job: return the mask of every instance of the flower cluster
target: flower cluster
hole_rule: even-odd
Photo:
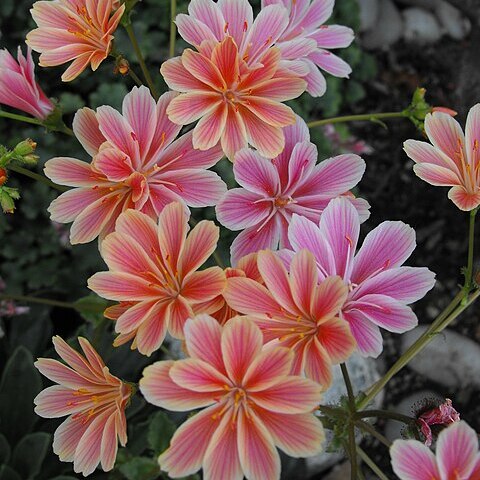
[[[0,103],[33,115],[28,121],[75,135],[91,161],[59,156],[46,161],[44,173],[53,183],[68,188],[48,207],[53,222],[70,223],[70,244],[88,243],[95,239],[108,270],[94,273],[87,286],[101,298],[115,302],[103,312],[116,334],[114,347],[130,343],[131,349],[156,360],[167,336],[181,341],[186,358],[156,361],[145,368],[138,386],[143,397],[155,406],[178,412],[200,410],[184,422],[159,458],[160,468],[174,478],[189,476],[202,469],[205,480],[278,480],[281,474],[279,449],[293,457],[314,456],[323,450],[325,435],[316,411],[332,381],[333,366],[346,362],[354,352],[377,358],[383,350],[382,330],[403,334],[419,323],[411,306],[434,286],[435,276],[428,268],[403,265],[416,248],[415,230],[401,221],[386,221],[369,231],[359,249],[360,225],[370,217],[370,203],[354,194],[367,165],[356,153],[346,153],[320,161],[307,124],[285,103],[307,92],[314,97],[324,95],[327,83],[321,71],[347,78],[351,70],[346,62],[328,50],[350,46],[354,32],[343,25],[323,25],[331,17],[335,0],[264,0],[256,19],[248,0],[192,0],[176,21],[180,35],[193,47],[162,63],[160,71],[170,90],[158,98],[141,55],[139,61],[149,86],[134,87],[125,97],[120,112],[107,105],[76,111],[71,132],[58,118],[61,112],[35,81],[31,49],[40,53],[40,66],[58,66],[72,61],[61,79],[71,82],[90,65],[94,72],[109,55],[128,64],[113,46],[114,34],[121,21],[131,36],[130,13],[136,2],[112,0],[40,0],[30,10],[37,27],[27,35],[27,57],[19,50],[17,62],[7,51],[0,51]],[[118,445],[127,445],[126,409],[136,387],[114,376],[87,339],[79,337],[82,355],[57,336],[52,341],[64,363],[42,357],[34,364],[42,374],[55,383],[35,397],[35,412],[46,418],[68,417],[55,432],[53,449],[62,461],[73,462],[74,471],[88,476],[100,465],[105,472],[114,467]],[[408,140],[404,149],[415,162],[414,173],[431,184],[452,186],[448,196],[461,210],[472,211],[480,205],[480,103],[470,110],[465,133],[451,115],[438,110],[426,115],[426,102],[420,111],[430,143]],[[480,464],[477,437],[448,402],[416,419],[426,442],[396,440],[391,449],[393,470],[402,480],[480,479]],[[220,229],[212,220],[195,221],[197,207],[215,207],[216,220],[229,231],[240,231],[230,246],[230,268],[210,263],[220,239]],[[212,169],[225,156],[237,187],[228,189],[223,179]],[[428,448],[433,440],[431,425],[450,425],[439,434],[436,458]],[[0,163],[0,187],[6,182],[9,167]],[[353,424],[355,399],[350,398],[348,422]],[[472,281],[465,279],[466,302]],[[365,143],[351,145],[365,152]]]

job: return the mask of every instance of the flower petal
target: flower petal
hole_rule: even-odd
[[[402,480],[425,480],[440,479],[440,475],[436,464],[435,457],[428,447],[416,440],[395,440],[390,449],[390,453],[392,466],[394,472]]]
[[[149,403],[173,411],[182,411],[195,409],[210,405],[214,402],[211,392],[195,392],[184,388],[176,384],[170,377],[169,372],[174,363],[173,361],[159,361],[147,367],[143,370],[143,375],[140,381],[140,389],[142,394]]]
[[[238,415],[237,423],[238,427],[238,447],[239,457],[243,472],[247,478],[252,480],[275,479],[279,478],[281,469],[280,458],[270,434],[260,418],[251,410],[246,413],[244,409],[240,409]]]
[[[478,452],[478,438],[476,432],[463,421],[454,423],[440,433],[437,443],[437,462],[442,478],[448,479],[451,478],[470,478],[469,476],[476,464]]]
[[[221,343],[223,357],[228,376],[233,382],[241,382],[248,368],[252,362],[259,354],[262,348],[263,338],[260,330],[252,321],[245,317],[235,317],[227,322],[223,329]]]

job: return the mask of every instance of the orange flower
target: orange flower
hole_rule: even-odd
[[[27,35],[27,44],[34,50],[40,53],[40,65],[45,67],[60,65],[74,60],[61,77],[66,82],[74,79],[90,64],[94,72],[110,52],[113,36],[126,7],[122,5],[114,12],[119,3],[112,0],[59,0],[47,1],[43,0],[35,2],[31,10],[32,16],[38,27]]]

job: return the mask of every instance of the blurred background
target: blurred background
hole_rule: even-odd
[[[94,311],[100,301],[89,295],[85,280],[95,272],[106,268],[98,254],[97,243],[72,247],[68,244],[68,226],[51,223],[46,209],[58,192],[32,180],[12,174],[8,185],[19,187],[22,196],[13,215],[0,214],[0,293],[49,298],[59,303],[54,306],[0,300],[0,480],[65,480],[77,478],[69,464],[61,464],[51,451],[52,434],[61,421],[40,419],[34,415],[32,399],[47,384],[33,367],[34,358],[55,355],[51,347],[51,335],[58,334],[67,339],[83,335],[91,340],[115,375],[129,381],[137,381],[145,365],[161,358],[160,352],[148,359],[124,347],[112,349],[112,324]],[[427,89],[426,99],[431,105],[446,106],[459,112],[457,119],[463,123],[469,108],[480,100],[480,71],[478,63],[480,0],[337,0],[331,23],[349,25],[358,35],[351,47],[338,52],[353,68],[350,80],[327,77],[328,88],[325,97],[313,99],[307,94],[289,104],[307,121],[340,115],[401,110],[407,107],[417,85]],[[371,202],[371,217],[362,227],[362,237],[384,220],[402,220],[416,229],[418,246],[408,264],[428,267],[437,274],[436,288],[414,307],[421,324],[429,324],[450,301],[462,280],[460,268],[466,263],[468,218],[447,199],[447,189],[431,187],[414,176],[411,163],[401,148],[404,140],[422,135],[407,119],[394,119],[386,125],[368,122],[343,124],[311,130],[312,141],[318,146],[320,159],[347,152],[359,153],[367,162],[367,172],[355,193]],[[421,407],[425,398],[450,398],[463,418],[480,431],[480,321],[479,307],[474,306],[432,344],[426,353],[393,379],[380,400],[382,408],[396,408],[408,414]],[[161,478],[154,457],[168,446],[170,436],[184,417],[167,415],[135,398],[127,412],[130,438],[126,448],[120,449],[116,469],[108,474],[97,472],[91,478],[142,480]],[[69,126],[76,110],[86,105],[93,108],[107,103],[117,108],[133,85],[130,78],[114,74],[114,65],[106,60],[95,75],[86,70],[76,81],[64,85],[59,78],[64,68],[37,69],[37,79],[48,96],[60,100]],[[168,55],[169,0],[144,0],[138,4],[132,22],[160,92],[167,89],[157,70]],[[75,139],[0,118],[0,143],[10,149],[28,136],[38,143],[39,164],[35,168],[40,172],[45,161],[57,155],[89,159]],[[0,46],[14,53],[34,25],[28,13],[32,0],[3,0],[0,4]],[[376,362],[354,357],[349,364],[356,388],[363,389],[375,380],[401,353],[418,333],[400,336],[386,335],[384,354]],[[284,459],[284,478],[346,479],[350,474],[340,455],[328,454],[306,461]],[[359,439],[367,453],[389,473],[387,449],[370,439]],[[115,34],[117,48],[135,66],[135,58],[123,30]],[[235,186],[230,163],[224,160],[215,167],[230,187]],[[235,234],[222,230],[219,255],[228,263],[228,248]],[[396,424],[381,421],[377,426],[390,440],[402,434]],[[81,316],[67,304],[82,298],[85,305],[92,304],[92,313]],[[195,219],[214,218],[213,209],[192,209]],[[337,382],[326,400],[334,402],[344,393]],[[187,45],[178,39],[175,51],[180,52]],[[178,4],[178,12],[186,11],[187,2]]]

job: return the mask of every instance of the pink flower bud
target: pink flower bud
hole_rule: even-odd
[[[418,421],[420,425],[420,430],[425,438],[425,444],[429,447],[432,443],[432,432],[430,427],[434,425],[441,425],[445,426],[460,420],[460,416],[459,414],[452,405],[452,401],[446,398],[445,402],[434,408],[428,410],[424,412],[419,416]]]
[[[19,46],[18,50],[17,61],[14,58],[7,50],[0,50],[0,103],[23,111],[41,120],[45,119],[54,109],[54,104],[50,101],[36,82],[34,70],[35,66],[32,57],[30,47],[25,58]]]

